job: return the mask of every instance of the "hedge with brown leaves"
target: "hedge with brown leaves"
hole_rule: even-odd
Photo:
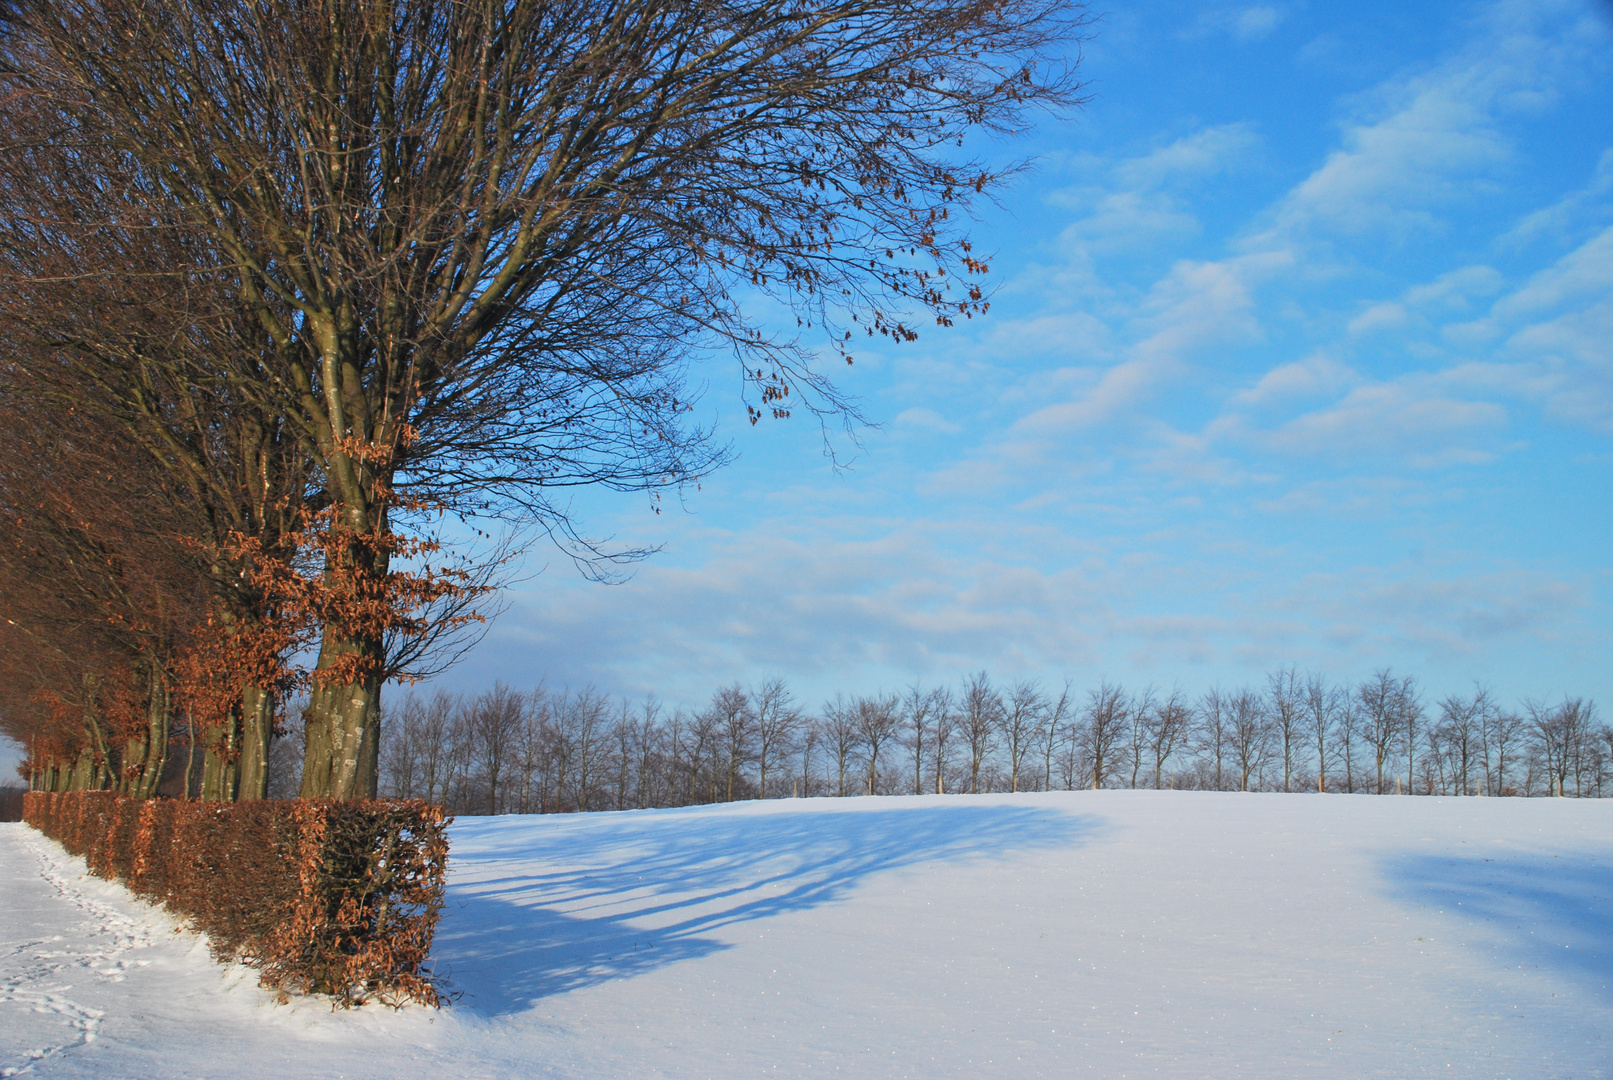
[[[128,799],[108,792],[27,793],[24,820],[86,860],[91,871],[159,902],[207,935],[215,956],[257,965],[263,985],[280,991],[327,993],[346,1006],[374,998],[394,1005],[409,1000],[435,1005],[440,998],[425,964],[442,907],[447,854],[446,821],[442,808],[419,800],[208,802]]]

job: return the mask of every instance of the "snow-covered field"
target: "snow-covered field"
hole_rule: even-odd
[[[454,826],[450,900],[434,956],[460,996],[449,1009],[334,1013],[314,1000],[277,1007],[249,972],[212,966],[202,944],[21,825],[0,825],[0,1076],[171,1077],[994,1077],[1079,1076],[1592,1077],[1613,1075],[1613,802],[1102,792],[1012,796],[776,801],[677,811],[464,820]]]

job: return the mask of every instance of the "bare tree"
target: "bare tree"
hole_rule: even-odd
[[[959,732],[959,717],[952,691],[948,688],[938,688],[935,698],[935,724],[933,738],[934,752],[933,756],[937,795],[945,794],[946,775],[951,762],[949,747],[955,734]]]
[[[856,717],[862,747],[867,750],[867,795],[877,794],[878,757],[881,748],[897,737],[900,720],[900,699],[895,695],[877,695],[872,697],[858,697],[855,707]]]
[[[1356,748],[1362,731],[1362,713],[1352,693],[1346,688],[1342,688],[1337,733],[1342,753],[1345,772],[1345,790],[1350,793],[1357,792],[1355,761]]]
[[[448,752],[445,757],[442,800],[444,805],[455,813],[477,813],[485,801],[475,790],[473,771],[476,763],[476,741],[470,710],[464,700],[452,699],[451,710],[448,714],[447,740]]]
[[[1423,707],[1414,677],[1408,676],[1401,680],[1397,703],[1407,757],[1406,793],[1415,794],[1415,768],[1417,756],[1418,740],[1422,730]]]
[[[1273,726],[1260,693],[1250,689],[1242,689],[1228,700],[1230,748],[1239,772],[1239,790],[1245,792],[1251,791],[1251,780],[1256,781],[1270,754]]]
[[[754,752],[756,714],[746,692],[737,683],[718,690],[707,709],[713,716],[722,742],[724,757],[722,783],[725,801],[734,801],[736,785],[742,769],[751,759]]]
[[[833,701],[825,704],[820,729],[837,769],[837,795],[844,798],[847,794],[846,779],[849,766],[863,746],[863,736],[856,704],[847,702],[838,694]]]
[[[383,715],[383,750],[380,761],[382,770],[380,788],[383,797],[410,799],[422,796],[420,772],[422,702],[411,692],[396,709],[388,708]]]
[[[1043,790],[1053,790],[1053,764],[1056,752],[1061,740],[1070,741],[1071,710],[1073,706],[1071,698],[1071,682],[1066,679],[1057,700],[1052,702],[1044,712],[1044,722],[1041,730],[1044,761]],[[1067,782],[1066,787],[1073,786]]]
[[[1558,706],[1549,706],[1533,700],[1524,702],[1534,751],[1546,774],[1549,795],[1565,796],[1568,777],[1575,773],[1587,735],[1594,723],[1594,705],[1587,705],[1583,699],[1565,697]],[[1580,793],[1576,782],[1576,794]]]
[[[1496,797],[1515,793],[1507,782],[1510,766],[1514,765],[1515,752],[1523,736],[1526,721],[1514,711],[1498,709],[1488,719],[1482,730],[1487,792]]]
[[[783,678],[767,678],[752,693],[751,697],[754,707],[758,772],[758,796],[764,799],[768,797],[768,773],[790,752],[795,735],[802,723],[802,718]]]
[[[1373,749],[1376,774],[1376,792],[1384,795],[1386,772],[1393,752],[1405,729],[1402,713],[1403,690],[1401,681],[1394,678],[1390,669],[1380,669],[1371,679],[1361,683],[1356,692],[1356,698],[1361,710],[1362,733]]]
[[[1598,718],[1594,701],[1576,698],[1572,699],[1565,698],[1565,708],[1572,704],[1577,713],[1576,724],[1578,731],[1574,744],[1574,752],[1571,764],[1574,776],[1576,796],[1586,797],[1599,790],[1602,760],[1599,752],[1602,742],[1601,734],[1606,726]]]
[[[940,709],[937,690],[925,691],[915,682],[904,695],[902,717],[906,748],[911,752],[913,765],[913,794],[924,795],[923,772],[927,752],[932,749],[931,744]]]
[[[1306,733],[1317,756],[1317,792],[1326,792],[1328,764],[1333,753],[1333,738],[1343,713],[1348,707],[1348,694],[1335,687],[1330,687],[1320,674],[1311,673],[1306,680],[1304,702]]]
[[[766,680],[751,693],[725,686],[693,720],[681,710],[666,717],[652,698],[636,710],[588,689],[580,693],[516,695],[504,685],[465,701],[439,691],[428,699],[410,695],[387,718],[383,779],[388,793],[438,799],[454,813],[564,812],[721,801],[748,754],[734,745],[778,717],[794,713],[782,680]],[[1051,787],[1053,732],[1078,727],[1079,741],[1089,748],[1106,712],[1123,741],[1136,713],[1146,720],[1135,736],[1145,760],[1135,782],[1163,788],[1176,753],[1194,755],[1176,777],[1203,788],[1276,789],[1282,748],[1272,689],[1208,692],[1194,711],[1180,692],[1131,698],[1108,682],[1091,692],[1079,724],[1068,723],[1069,684],[1055,703],[1032,682],[1020,681],[1003,696],[981,672],[967,681],[960,710],[949,691],[912,689],[905,704],[898,695],[835,697],[819,723],[795,716],[799,740],[769,735],[768,784],[755,787],[773,794],[777,776],[790,769],[795,794],[905,791],[907,759],[896,769],[880,767],[910,724],[914,701],[929,714],[926,756],[914,766],[921,791],[933,767],[942,794],[963,772],[948,756],[949,739],[971,740],[969,714],[995,717],[984,750],[972,747],[967,784],[978,791]],[[1525,793],[1601,797],[1613,776],[1613,730],[1598,719],[1593,702],[1570,697],[1555,706],[1527,703],[1528,721],[1498,709],[1488,691],[1476,685],[1471,696],[1447,695],[1418,757],[1418,791],[1445,793]],[[1327,770],[1343,764],[1342,790],[1355,790],[1352,738],[1372,745],[1366,708],[1356,695],[1312,676],[1302,685],[1298,720],[1307,730],[1323,714],[1318,745],[1318,788],[1328,790]],[[1092,749],[1066,754],[1060,773],[1065,785],[1126,782],[1130,763],[1123,746],[1111,745],[1101,775]],[[1388,745],[1396,753],[1404,746],[1404,700],[1416,691],[1410,679],[1386,675]],[[826,776],[814,765],[823,746],[834,763]],[[1030,751],[1042,756],[1042,773],[1024,765]],[[732,798],[750,798],[751,785],[734,783]],[[1385,769],[1382,790],[1399,774]]]
[[[1100,789],[1119,765],[1117,750],[1124,732],[1124,724],[1129,712],[1129,700],[1122,687],[1104,680],[1097,689],[1089,691],[1088,703],[1081,717],[1079,737],[1090,770],[1087,779],[1092,790]]]
[[[1213,766],[1214,790],[1225,790],[1224,773],[1224,762],[1230,751],[1232,719],[1231,699],[1217,687],[1213,687],[1202,696],[1197,712],[1197,732],[1200,751],[1209,754]]]
[[[556,731],[552,707],[552,699],[545,686],[541,683],[526,695],[527,707],[518,733],[516,766],[520,775],[515,804],[518,813],[534,813],[559,808],[551,805],[554,794],[554,747]]]
[[[619,702],[614,720],[611,725],[610,736],[615,749],[616,782],[615,786],[616,808],[619,812],[629,808],[630,778],[634,761],[637,756],[635,742],[638,731],[630,702],[624,697]]]
[[[982,769],[995,746],[995,740],[1004,710],[1001,696],[991,685],[986,672],[982,671],[968,679],[963,690],[959,720],[960,730],[969,751],[970,794],[979,793]]]
[[[1153,686],[1147,686],[1129,702],[1125,723],[1123,751],[1129,766],[1129,787],[1135,791],[1143,771],[1144,763],[1148,756],[1149,728],[1155,706],[1155,692]]]
[[[656,775],[656,763],[666,739],[667,731],[661,720],[661,705],[653,698],[647,698],[640,704],[635,720],[636,730],[634,742],[636,752],[635,775],[636,806],[641,809],[651,806],[672,805],[673,789],[667,770],[662,770],[662,775]]]
[[[800,785],[799,792],[802,797],[813,797],[813,782],[812,761],[814,752],[824,739],[822,722],[814,718],[808,718],[803,721],[803,731],[800,743]]]
[[[1469,795],[1474,793],[1471,777],[1474,766],[1480,760],[1483,732],[1495,707],[1486,688],[1476,685],[1472,696],[1449,695],[1440,702],[1440,720],[1434,731],[1450,760],[1452,782],[1456,795]]]
[[[609,699],[590,686],[573,693],[563,693],[551,700],[557,742],[563,755],[562,767],[558,769],[557,786],[562,794],[568,779],[571,785],[572,803],[578,811],[593,809],[608,731]]]
[[[978,263],[958,229],[962,207],[996,177],[952,151],[972,129],[1009,132],[1027,127],[1031,107],[1075,100],[1071,70],[1049,56],[1081,26],[1080,11],[1050,0],[844,0],[811,6],[454,3],[266,0],[223,17],[198,0],[152,6],[18,0],[0,48],[0,72],[64,114],[60,130],[112,156],[211,245],[210,260],[182,271],[206,273],[255,310],[283,378],[255,382],[308,447],[340,524],[330,570],[382,583],[396,490],[524,515],[566,535],[567,511],[555,488],[580,482],[649,489],[689,481],[721,460],[688,426],[680,366],[690,349],[721,342],[737,352],[763,409],[782,416],[794,401],[834,414],[849,408],[798,342],[760,331],[739,301],[761,293],[844,342],[853,326],[907,341],[915,333],[890,306],[902,302],[944,322],[983,310]],[[310,723],[308,776],[328,776],[329,795],[365,794],[360,759],[377,736],[381,640],[370,626],[326,624]]]
[[[1009,756],[1010,792],[1018,792],[1026,756],[1037,742],[1045,724],[1048,704],[1040,686],[1033,681],[1019,680],[1011,687],[1005,701],[1002,716],[1002,730]]]
[[[1282,791],[1289,792],[1291,788],[1295,757],[1299,751],[1304,731],[1306,687],[1292,666],[1268,675],[1265,706],[1280,745],[1283,771]]]
[[[506,772],[526,706],[525,697],[499,681],[488,691],[478,696],[470,705],[471,723],[475,736],[478,753],[478,763],[486,788],[486,814],[499,814],[503,808],[501,798]]]
[[[1146,733],[1153,768],[1153,786],[1157,790],[1163,786],[1163,777],[1165,765],[1190,733],[1193,712],[1181,690],[1173,688],[1170,694],[1149,712]]]

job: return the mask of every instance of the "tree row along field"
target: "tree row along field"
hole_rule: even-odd
[[[1269,675],[1263,687],[1202,693],[1133,689],[1107,682],[1086,690],[1021,681],[998,687],[983,672],[957,685],[857,697],[838,696],[811,714],[799,707],[784,680],[722,687],[702,710],[666,709],[654,701],[616,700],[595,691],[515,690],[501,684],[475,696],[410,694],[385,715],[381,752],[382,793],[440,802],[459,815],[639,809],[761,798],[1130,788],[1456,795],[1602,797],[1613,792],[1613,732],[1590,701],[1574,698],[1504,708],[1487,689],[1426,700],[1414,679],[1384,670],[1352,687],[1287,668]],[[271,792],[294,793],[297,783],[296,738],[278,742],[271,766]]]
[[[969,205],[998,191],[1017,165],[978,158],[977,136],[1015,136],[1083,101],[1076,70],[1087,13],[1063,0],[834,0],[805,4],[505,3],[500,0],[270,0],[252,4],[14,0],[0,13],[0,507],[0,730],[23,746],[36,787],[251,801],[267,795],[269,751],[287,702],[304,696],[301,796],[348,799],[376,794],[382,687],[432,675],[471,644],[525,539],[545,537],[596,578],[651,552],[601,541],[571,515],[576,487],[638,493],[648,505],[693,487],[731,457],[690,373],[719,357],[749,423],[806,413],[831,428],[861,424],[856,400],[834,380],[863,342],[896,343],[985,314],[987,262],[974,252]],[[187,731],[181,762],[168,736]],[[499,539],[454,545],[448,534]]]

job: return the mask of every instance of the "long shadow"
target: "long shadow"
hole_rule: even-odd
[[[1473,921],[1508,962],[1556,971],[1604,998],[1613,999],[1613,858],[1606,853],[1577,855],[1515,854],[1465,858],[1410,856],[1390,861],[1385,870],[1397,896]]]
[[[462,820],[454,826],[448,905],[433,949],[433,965],[461,995],[460,1006],[490,1017],[522,1011],[547,996],[656,969],[730,948],[713,933],[725,927],[835,903],[872,875],[935,860],[956,864],[1031,848],[1067,847],[1093,837],[1099,826],[1093,819],[1048,808],[960,803],[851,813],[816,809],[751,815],[721,810]]]

